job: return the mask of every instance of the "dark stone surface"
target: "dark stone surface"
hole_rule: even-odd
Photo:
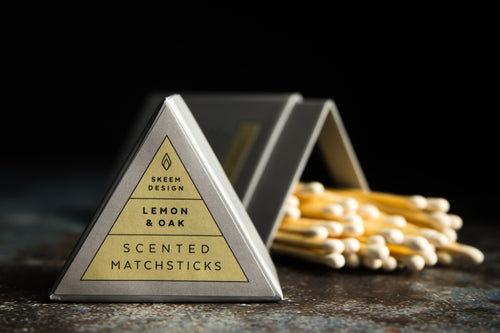
[[[274,256],[285,298],[282,302],[272,303],[57,303],[49,301],[48,294],[64,262],[85,226],[80,218],[61,215],[16,213],[3,214],[0,219],[0,331],[13,332],[189,332],[301,331],[376,332],[463,332],[500,331],[500,256],[497,227],[490,223],[474,223],[460,232],[464,242],[478,247],[485,252],[486,260],[482,265],[470,268],[456,267],[433,267],[417,273],[402,270],[390,273],[376,272],[363,269],[347,269],[335,270],[285,257]]]
[[[360,269],[333,269],[281,256],[274,257],[285,298],[282,302],[260,303],[58,303],[48,300],[49,291],[89,219],[106,182],[107,174],[100,168],[82,166],[67,170],[46,168],[28,171],[17,168],[4,172],[0,179],[3,186],[0,190],[0,332],[218,332],[281,331],[290,332],[313,331],[360,332],[500,332],[500,227],[497,220],[483,215],[484,197],[477,196],[480,205],[470,201],[472,197],[464,195],[460,202],[452,201],[452,211],[459,211],[464,219],[464,228],[458,232],[460,242],[478,247],[485,253],[485,263],[475,267],[433,267],[414,274],[403,270],[390,273]],[[18,176],[29,173],[27,179]]]

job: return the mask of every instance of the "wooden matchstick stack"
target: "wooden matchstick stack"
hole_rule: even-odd
[[[457,232],[462,226],[462,220],[459,216],[449,213],[450,205],[446,199],[426,197],[419,195],[408,196],[351,189],[327,189],[320,182],[298,183],[293,195],[286,202],[285,215],[273,241],[272,250],[276,253],[285,254],[338,269],[347,266],[352,268],[362,266],[376,270],[392,271],[399,268],[404,268],[414,271],[421,271],[425,266],[444,265],[478,265],[485,259],[483,253],[476,248],[457,242]]]

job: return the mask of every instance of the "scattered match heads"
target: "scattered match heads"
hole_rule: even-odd
[[[449,213],[450,205],[447,199],[414,195],[409,196],[352,189],[339,190],[327,188],[319,182],[301,183],[297,185],[294,195],[286,200],[284,217],[271,247],[274,252],[321,264],[337,269],[344,267],[356,268],[362,266],[372,270],[392,271],[403,268],[413,271],[418,271],[434,265],[476,265],[482,263],[484,259],[483,253],[475,247],[457,242],[457,232],[464,223],[459,216]]]

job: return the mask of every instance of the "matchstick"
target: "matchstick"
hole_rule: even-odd
[[[316,226],[320,226],[325,227],[328,231],[328,237],[335,237],[339,236],[343,234],[344,227],[342,223],[334,221],[319,219],[315,219],[302,217],[297,219],[289,218],[285,217],[282,221],[282,224],[297,225],[305,227]]]
[[[387,244],[387,243],[384,237],[382,236],[377,234],[369,236],[365,233],[365,235],[361,237],[358,237],[359,240],[362,241],[368,245],[369,244],[374,244],[383,246]]]
[[[424,211],[419,211],[409,210],[383,204],[379,204],[378,207],[381,211],[391,215],[396,215],[403,216],[406,220],[418,225],[425,227],[434,228],[440,230],[451,227],[452,222],[450,218],[447,214],[440,212],[429,213]]]
[[[411,270],[416,271],[422,270],[426,264],[428,266],[433,266],[437,263],[438,259],[436,254],[433,248],[428,248],[422,251],[417,251],[402,245],[388,245],[390,256],[392,256],[401,262]]]
[[[376,270],[380,269],[383,265],[383,260],[378,258],[369,257],[365,256],[366,257],[362,257],[361,261],[364,267],[368,268],[372,270]]]
[[[445,228],[439,231],[444,234],[450,242],[456,242],[458,237],[457,232],[454,230],[450,228]]]
[[[420,236],[416,236],[410,235],[411,236],[406,236],[403,242],[402,243],[403,246],[411,250],[419,252],[428,251],[426,250],[430,249],[431,245],[425,237]]]
[[[383,235],[390,244],[400,244],[405,236],[422,236],[428,240],[432,244],[438,247],[441,247],[447,244],[457,234],[449,228],[446,228],[441,231],[431,228],[422,228],[411,223],[406,222],[402,224],[396,224],[388,223],[386,218],[382,220],[370,221],[365,221],[365,233],[371,234],[375,234],[377,233]]]
[[[353,196],[358,199],[367,200],[377,203],[384,204],[406,209],[417,210],[423,210],[445,212],[449,210],[450,206],[449,201],[443,198],[435,197],[425,197],[421,195],[408,195],[410,196],[371,191],[367,191],[352,189],[348,189],[346,190],[328,190],[322,191],[327,195],[331,193],[338,194],[342,194],[346,196]]]
[[[285,200],[285,206],[294,207],[298,207],[300,203],[300,202],[297,196],[293,195],[289,195]]]
[[[296,188],[294,195],[303,203],[314,202],[319,203],[321,202],[325,205],[334,203],[341,206],[345,212],[352,212],[358,210],[359,204],[357,200],[353,198],[335,194],[334,192],[325,190],[323,185],[317,182],[312,182],[310,183],[299,183]]]
[[[279,230],[288,232],[297,233],[301,234],[308,237],[314,237],[318,239],[326,239],[328,236],[328,231],[325,227],[321,226],[314,226],[306,227],[298,225],[288,224],[282,224],[279,226]]]
[[[342,238],[341,240],[344,244],[344,252],[347,253],[355,253],[359,252],[361,245],[360,246],[360,242],[358,239],[351,237],[347,237],[349,238]]]
[[[390,228],[385,225],[376,225],[369,223],[364,223],[365,235],[379,235],[383,237],[387,243],[392,244],[399,244],[403,242],[405,236],[403,232],[396,228]]]
[[[448,266],[452,264],[453,263],[453,259],[452,255],[449,252],[438,250],[436,252],[438,259],[438,264]]]
[[[343,231],[342,236],[347,237],[356,237],[361,236],[364,234],[365,230],[364,226],[362,223],[358,223],[353,221],[354,222],[349,222],[344,224],[343,226],[344,230]]]
[[[453,259],[458,259],[464,261],[468,264],[478,265],[484,261],[484,254],[478,249],[472,246],[454,242],[448,244],[440,249],[440,251],[449,253]]]
[[[344,214],[344,208],[340,204],[321,201],[305,201],[307,202],[302,202],[299,206],[302,215],[304,216],[323,219],[330,219],[339,220]]]
[[[330,238],[325,239],[321,239],[313,237],[306,237],[300,234],[278,231],[275,236],[275,241],[279,243],[300,247],[302,248],[319,249],[327,253],[342,253],[344,250],[344,245],[342,241],[338,239]]]
[[[455,214],[448,214],[449,218],[450,218],[451,228],[455,230],[459,230],[461,229],[463,225],[463,221],[461,217]]]
[[[348,253],[344,253],[345,261],[345,265],[351,268],[356,268],[360,266],[361,265],[361,261],[360,257],[357,253],[351,252],[346,252]]]
[[[414,254],[416,255],[408,255],[402,256],[399,260],[411,271],[421,271],[425,266],[425,259],[420,255]]]
[[[440,198],[431,197],[427,198],[427,207],[424,209],[431,211],[440,212],[444,213],[448,212],[450,208],[450,204],[448,200],[441,198]]]
[[[435,249],[431,250],[428,250],[420,253],[420,254],[424,259],[426,267],[427,266],[433,266],[437,264],[439,259],[438,257]]]
[[[357,212],[363,219],[370,220],[375,220],[380,218],[381,217],[381,213],[379,209],[374,205],[370,204],[363,204],[358,207]]]
[[[397,215],[385,215],[383,220],[384,222],[396,227],[404,227],[407,225],[407,221],[406,220],[403,216]]]
[[[381,268],[385,271],[393,271],[398,267],[398,263],[397,259],[391,256],[387,256],[389,257],[382,259],[382,266]]]
[[[298,248],[293,246],[283,244],[276,242],[274,242],[271,247],[274,252],[279,253],[317,263],[331,267],[337,269],[342,268],[345,264],[345,259],[343,255],[338,253],[334,253],[326,254],[316,251],[309,249]]]
[[[445,234],[434,229],[426,228],[421,228],[414,232],[406,232],[405,234],[409,235],[413,235],[422,236],[427,239],[428,242],[436,247],[442,247],[448,244],[450,240],[449,239]]]
[[[309,182],[307,183],[299,182],[296,187],[294,193],[297,197],[304,199],[316,198],[324,194],[325,189],[323,184],[319,182]]]
[[[360,249],[358,252],[359,255],[363,257],[367,257],[375,259],[383,259],[389,257],[390,253],[390,252],[389,248],[385,245],[375,244],[367,244],[362,242],[361,244],[360,242]]]
[[[398,261],[400,262],[411,271],[421,271],[425,266],[425,260],[422,255],[418,254],[414,251],[401,245],[388,245],[389,250],[390,252],[390,256],[394,257]]]
[[[427,199],[420,195],[413,195],[407,196],[403,195],[393,194],[371,191],[367,191],[356,189],[330,189],[324,192],[327,194],[334,194],[354,197],[360,200],[367,202],[371,202],[375,205],[381,204],[385,204],[397,207],[406,209],[421,210],[426,208],[428,204]]]

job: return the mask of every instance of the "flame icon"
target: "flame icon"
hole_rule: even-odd
[[[168,154],[169,153],[166,153],[163,158],[161,163],[162,163],[163,168],[167,171],[170,168],[171,164],[171,160]]]

